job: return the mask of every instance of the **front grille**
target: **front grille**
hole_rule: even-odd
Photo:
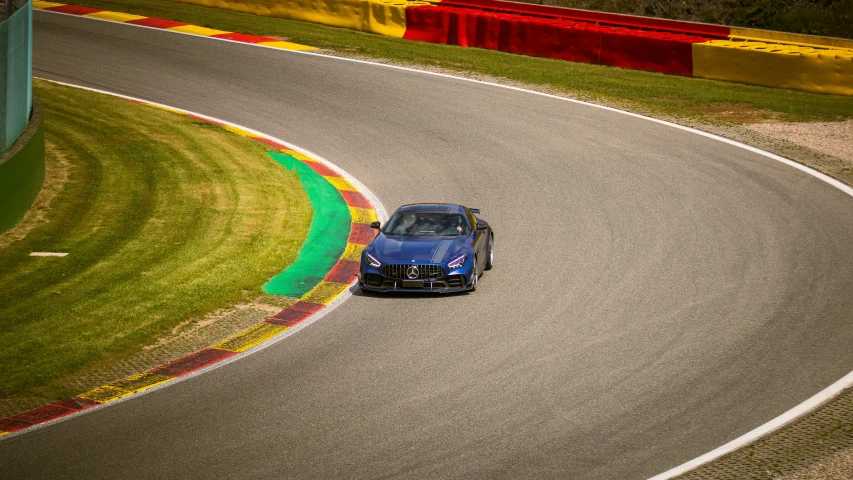
[[[382,272],[385,277],[400,279],[410,279],[407,273],[408,269],[413,266],[418,268],[418,275],[415,279],[430,279],[443,277],[444,273],[443,268],[439,265],[410,264],[412,265],[401,264],[403,265],[385,265]]]

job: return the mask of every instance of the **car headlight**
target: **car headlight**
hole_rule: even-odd
[[[381,266],[381,262],[372,255],[369,253],[365,253],[366,257],[367,257],[368,263],[371,267],[378,268]]]
[[[448,267],[451,269],[455,269],[460,267],[464,265],[465,264],[467,259],[467,255],[463,253],[463,255],[457,257],[452,260],[448,263]]]

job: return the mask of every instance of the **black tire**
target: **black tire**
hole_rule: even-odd
[[[494,236],[490,233],[488,244],[488,250],[486,263],[485,270],[491,270],[493,267],[494,250],[493,246]]]

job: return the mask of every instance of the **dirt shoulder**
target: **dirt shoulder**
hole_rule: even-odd
[[[778,138],[816,150],[849,162],[853,162],[853,120],[839,122],[769,123],[762,123],[746,125],[750,129],[772,137]]]

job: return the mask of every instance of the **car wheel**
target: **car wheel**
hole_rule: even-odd
[[[494,239],[493,235],[490,234],[488,244],[488,254],[487,261],[485,266],[485,270],[490,270],[493,268],[494,258],[494,250],[493,243]]]
[[[472,275],[471,286],[468,290],[472,292],[476,290],[478,282],[479,277],[478,270],[478,266],[476,257],[474,258],[473,267],[473,271]]]

